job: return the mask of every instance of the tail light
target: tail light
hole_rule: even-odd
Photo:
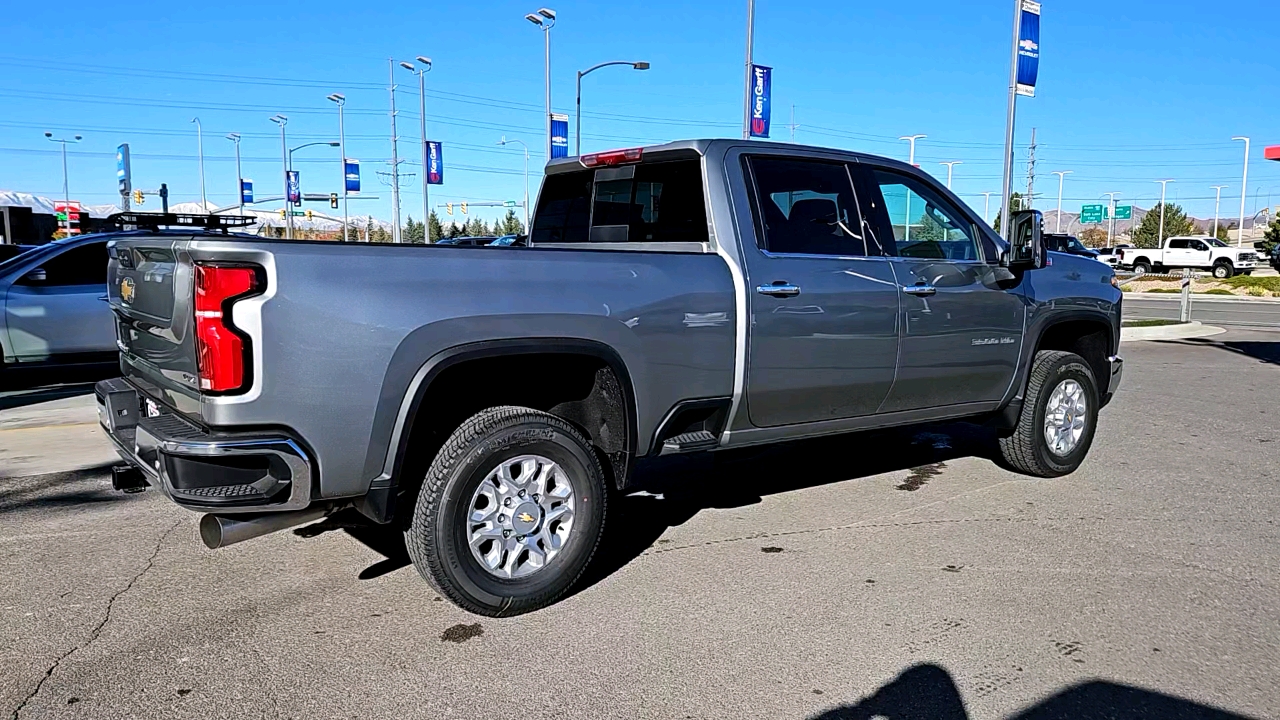
[[[251,357],[250,338],[232,325],[230,311],[235,301],[260,293],[262,289],[258,267],[212,265],[196,264],[195,269],[195,329],[200,390],[207,393],[229,393],[243,389],[250,379]]]
[[[630,148],[585,155],[581,156],[580,163],[586,168],[603,167],[611,167],[623,164],[637,163],[641,161],[643,148]]]

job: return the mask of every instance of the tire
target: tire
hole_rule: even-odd
[[[419,574],[442,595],[469,612],[492,617],[517,615],[553,604],[568,592],[586,569],[598,545],[604,526],[608,488],[604,473],[589,441],[572,425],[558,417],[528,408],[507,406],[487,409],[468,419],[446,441],[427,471],[405,539],[408,552]],[[500,577],[501,569],[491,571],[473,553],[467,536],[477,525],[468,519],[480,492],[481,483],[489,483],[504,461],[516,464],[533,455],[541,476],[548,461],[558,465],[571,490],[572,520],[563,543],[554,554],[539,540],[533,540],[548,559],[525,576]],[[490,515],[491,520],[501,518],[514,527],[510,539],[485,541],[480,547],[497,548],[496,553],[516,565],[516,558],[526,558],[524,568],[530,567],[532,545],[523,545],[525,536],[519,534],[516,517],[534,519],[517,504],[507,515]],[[544,528],[539,520],[539,539],[554,526],[550,521]],[[537,496],[531,493],[514,502],[527,503]],[[516,544],[515,554],[504,550],[506,543]],[[486,521],[497,530],[507,525]],[[520,487],[518,478],[506,487]],[[529,512],[538,513],[536,503]]]
[[[1228,279],[1232,277],[1234,273],[1233,267],[1229,261],[1220,261],[1214,265],[1212,271],[1213,277],[1220,279]]]
[[[1134,272],[1144,274],[1150,273],[1152,269],[1150,262],[1145,259],[1139,259],[1134,263],[1133,268]]]
[[[1086,361],[1078,355],[1062,351],[1040,351],[1035,355],[1021,412],[1017,426],[1012,434],[999,440],[1001,455],[1013,470],[1031,476],[1043,478],[1060,477],[1074,472],[1087,456],[1095,433],[1100,400],[1094,375]],[[1072,380],[1081,388],[1085,404],[1084,425],[1078,439],[1070,450],[1060,455],[1050,449],[1045,430],[1045,420],[1048,403],[1057,388]]]

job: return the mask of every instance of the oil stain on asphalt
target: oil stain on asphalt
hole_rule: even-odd
[[[483,627],[478,623],[469,625],[463,624],[458,624],[450,627],[444,631],[441,637],[442,641],[457,643],[459,644],[483,634]]]
[[[911,492],[917,490],[928,482],[933,478],[941,474],[942,470],[946,467],[945,463],[940,462],[911,468],[908,476],[902,484],[896,486],[896,489]]]

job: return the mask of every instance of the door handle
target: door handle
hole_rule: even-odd
[[[778,281],[770,285],[762,285],[757,287],[757,292],[762,294],[780,298],[799,296],[801,290],[799,286],[782,281]]]
[[[919,297],[928,297],[936,294],[936,288],[931,284],[921,284],[903,287],[903,291],[908,294]]]

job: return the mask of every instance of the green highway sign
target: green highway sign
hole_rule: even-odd
[[[1103,210],[1104,206],[1100,204],[1082,206],[1080,217],[1080,222],[1085,224],[1096,223],[1101,223],[1104,215]]]
[[[1123,220],[1132,218],[1132,205],[1124,205],[1122,206],[1115,206],[1115,219]],[[1111,219],[1111,208],[1107,208],[1106,215],[1107,219]]]
[[[516,201],[512,200],[507,200],[503,202],[503,207],[509,208],[513,208],[517,205]]]

